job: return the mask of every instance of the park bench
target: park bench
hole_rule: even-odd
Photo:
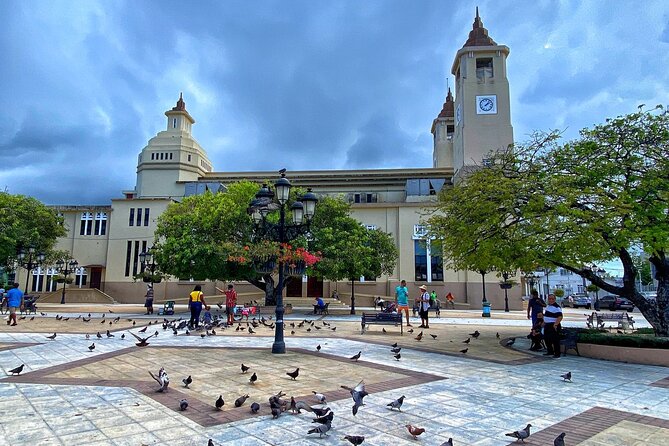
[[[630,328],[634,329],[634,322],[633,317],[626,312],[622,313],[599,313],[593,312],[586,320],[586,325],[590,328],[606,329],[606,322],[617,322],[617,328],[625,329]]]
[[[329,313],[329,302],[327,302],[324,307],[320,307],[317,305],[313,305],[313,309],[314,314],[324,315],[328,315]]]
[[[571,349],[576,351],[577,355],[580,356],[578,349],[577,343],[578,337],[578,331],[574,329],[566,329],[561,332],[560,346],[564,348],[564,355],[567,356],[567,350]]]
[[[403,334],[403,319],[401,313],[362,313],[362,319],[361,321],[362,331],[363,334],[365,330],[365,327],[369,325],[391,325],[396,326],[399,324],[401,330],[401,334]]]

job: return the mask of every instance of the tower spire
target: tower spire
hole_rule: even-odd
[[[476,15],[473,24],[472,31],[470,31],[468,38],[463,47],[476,46],[496,46],[497,44],[493,39],[489,37],[488,30],[484,27],[481,19],[479,14],[478,5],[476,8]]]

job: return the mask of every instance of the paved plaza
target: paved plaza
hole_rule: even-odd
[[[80,308],[70,307],[63,320],[56,320],[54,310],[21,320],[17,327],[0,326],[0,420],[0,445],[207,445],[209,438],[216,444],[255,445],[345,445],[344,435],[364,435],[364,445],[440,445],[451,437],[455,445],[509,445],[513,439],[503,434],[532,425],[529,445],[552,445],[555,436],[566,431],[566,445],[669,445],[669,372],[666,368],[596,360],[574,356],[548,359],[528,351],[528,322],[520,311],[483,320],[476,312],[442,312],[442,318],[432,320],[420,341],[415,339],[421,330],[414,321],[413,333],[400,334],[399,328],[374,326],[361,335],[358,316],[287,315],[285,335],[288,352],[283,355],[270,354],[274,330],[261,324],[249,333],[246,323],[201,337],[202,332],[172,334],[172,329],[162,330],[162,317],[139,316],[120,306],[88,307],[78,320]],[[271,415],[267,398],[280,392],[320,408],[313,392],[323,393],[335,416],[327,436],[306,433],[315,426],[312,413]],[[369,394],[354,417],[352,396],[340,385],[353,386],[363,379]],[[155,373],[164,366],[171,380],[168,392],[160,394],[148,371]],[[129,331],[136,333],[146,326],[146,335],[159,331],[146,347],[137,347]],[[568,312],[564,325],[582,325],[582,312]],[[406,430],[407,423],[426,429],[415,441]],[[400,412],[386,405],[404,394],[406,398]],[[25,363],[22,374],[9,376],[7,371]],[[250,397],[237,409],[233,401],[246,393]],[[220,394],[226,403],[219,412],[213,405]],[[401,349],[399,361],[389,349],[395,342]],[[295,381],[285,374],[299,367],[301,372]],[[186,389],[181,380],[190,374],[194,382]],[[565,382],[559,375],[572,371],[572,382]],[[180,412],[179,401],[186,398],[190,407]],[[257,415],[249,410],[252,402],[261,404]],[[518,337],[511,349],[504,345],[510,337]],[[259,378],[253,385],[248,381],[253,372]],[[241,364],[251,367],[247,373],[240,372]],[[476,330],[482,334],[477,338],[468,335]],[[360,351],[360,360],[349,359]],[[55,332],[53,341],[45,337]]]

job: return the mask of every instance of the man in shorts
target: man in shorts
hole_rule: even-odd
[[[7,321],[7,325],[17,326],[17,318],[16,314],[17,310],[23,306],[23,298],[24,294],[19,288],[19,283],[14,283],[12,288],[7,292],[7,297],[9,309],[9,320]]]
[[[395,299],[397,306],[397,310],[400,315],[404,310],[406,317],[407,321],[406,326],[411,327],[409,316],[408,291],[405,280],[401,280],[400,285],[396,287],[395,294]]]
[[[234,321],[234,310],[236,305],[237,299],[237,294],[235,290],[233,284],[229,284],[225,292],[226,300],[226,305],[227,325],[233,325]]]

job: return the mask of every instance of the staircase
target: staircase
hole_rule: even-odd
[[[313,309],[314,298],[308,297],[284,297],[283,301],[284,305],[291,304],[294,310],[298,309],[304,311],[312,311]],[[329,314],[349,314],[350,310],[350,307],[340,301],[329,298],[323,298],[324,303],[329,304],[328,308]]]
[[[65,299],[66,303],[78,303],[101,304],[113,304],[117,303],[112,297],[97,289],[93,288],[67,288]],[[60,303],[62,295],[62,290],[57,290],[57,291],[46,293],[41,293],[37,303]]]

